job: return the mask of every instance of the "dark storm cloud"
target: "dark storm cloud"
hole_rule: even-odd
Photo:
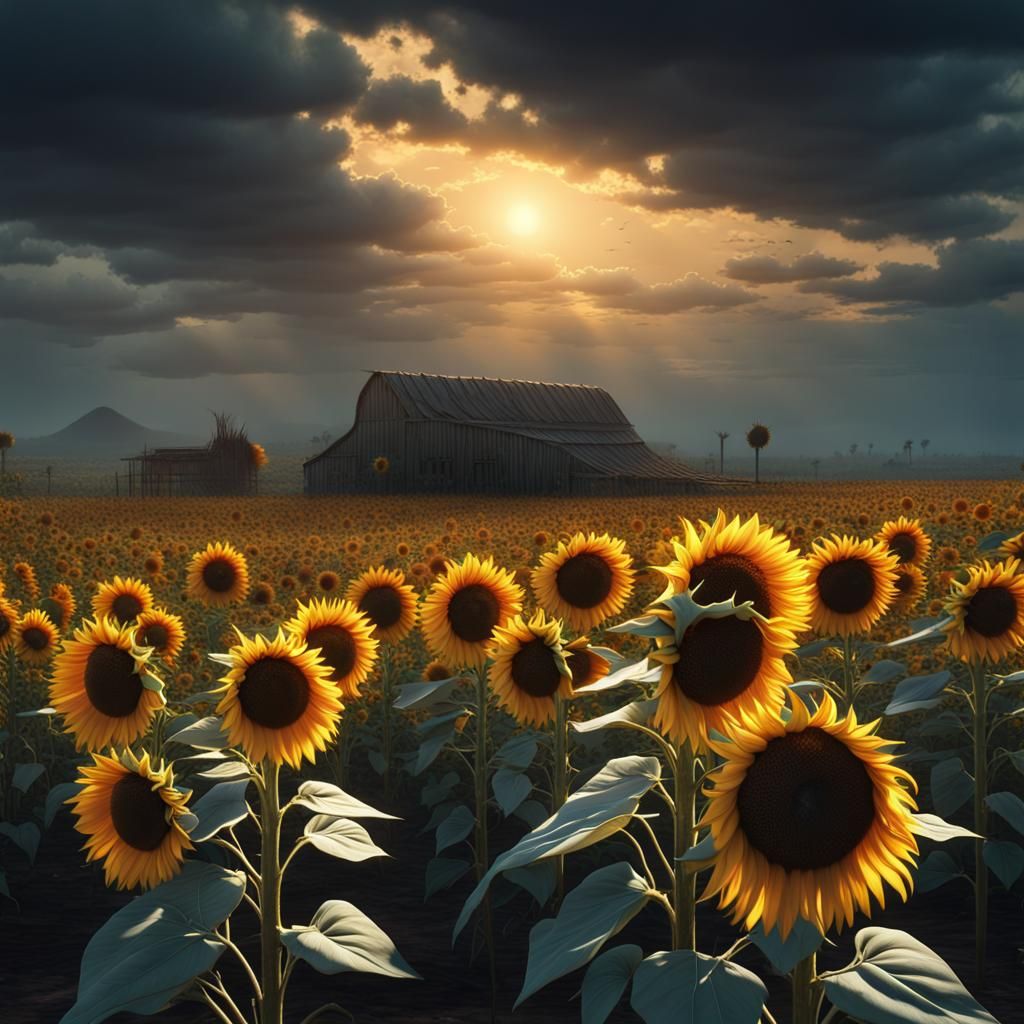
[[[856,273],[865,268],[854,261],[829,257],[817,252],[813,252],[798,257],[788,264],[774,257],[754,255],[729,259],[721,272],[723,276],[754,285],[788,283],[816,279],[827,279],[845,277]]]

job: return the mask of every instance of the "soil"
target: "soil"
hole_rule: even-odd
[[[433,835],[419,836],[423,808],[407,807],[408,821],[366,823],[377,842],[394,857],[353,865],[305,849],[286,879],[283,896],[286,923],[307,922],[323,899],[347,898],[383,927],[423,981],[407,981],[350,973],[325,978],[303,963],[296,970],[289,988],[286,1021],[296,1024],[323,1003],[340,1002],[359,1023],[490,1022],[490,995],[486,954],[470,962],[469,928],[452,951],[451,929],[471,885],[468,875],[452,889],[423,902],[423,868],[433,854]],[[9,870],[8,880],[22,912],[6,902],[0,922],[0,1019],[5,1024],[56,1024],[74,1002],[81,954],[91,935],[130,897],[104,888],[101,870],[84,864],[69,816],[62,813],[45,836],[33,871]],[[529,928],[542,916],[524,893],[495,912],[498,932],[496,1020],[518,1024],[578,1021],[581,971],[547,987],[511,1012],[524,975]],[[971,989],[973,968],[971,888],[961,881],[876,914],[871,923],[906,930],[933,947]],[[979,1000],[1003,1024],[1024,1024],[1024,974],[1019,947],[1024,946],[1024,920],[1018,899],[1002,890],[992,893],[989,974]],[[635,942],[648,953],[669,947],[668,931],[662,910],[648,907],[613,942]],[[704,953],[725,951],[737,934],[711,905],[701,904],[698,913],[698,945]],[[745,950],[737,959],[764,978],[769,989],[769,1007],[780,1024],[789,1019],[788,982],[772,974],[757,950]],[[158,1017],[176,1024],[207,1024],[214,1019],[208,1010],[196,1004],[181,1004]],[[852,933],[845,933],[818,960],[828,970],[846,964],[852,957]],[[255,917],[241,909],[233,919],[235,940],[254,951]],[[568,859],[569,888],[598,863],[582,854]],[[511,827],[494,830],[492,852],[508,848],[519,833]],[[243,993],[245,983],[225,956],[220,962],[233,993]],[[624,1002],[609,1021],[638,1021]],[[121,1013],[110,1020],[121,1024],[142,1018]],[[335,1015],[319,1018],[325,1024],[346,1019]]]

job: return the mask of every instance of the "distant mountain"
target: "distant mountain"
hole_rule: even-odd
[[[96,408],[55,433],[43,437],[18,439],[17,448],[21,455],[82,455],[86,454],[105,455],[110,454],[131,455],[145,448],[201,443],[201,439],[163,431],[152,430],[124,416],[113,409],[105,406]]]

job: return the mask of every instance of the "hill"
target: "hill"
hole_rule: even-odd
[[[57,432],[43,437],[18,439],[17,448],[20,454],[42,456],[129,455],[148,447],[152,447],[199,443],[200,439],[148,428],[103,405],[94,409]]]

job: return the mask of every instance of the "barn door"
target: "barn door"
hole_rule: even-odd
[[[497,490],[500,482],[498,459],[482,459],[474,461],[473,468],[473,487],[475,491],[487,492]]]

